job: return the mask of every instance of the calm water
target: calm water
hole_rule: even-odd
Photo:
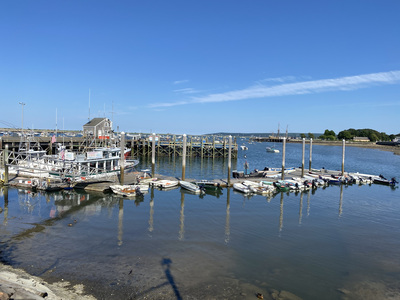
[[[143,198],[128,200],[109,194],[90,194],[78,192],[44,194],[12,189],[1,189],[0,206],[5,210],[0,214],[1,242],[0,250],[4,261],[49,280],[67,280],[73,283],[84,282],[89,292],[102,299],[256,299],[255,293],[261,292],[267,300],[272,292],[290,292],[304,299],[398,299],[400,295],[400,190],[378,185],[353,186],[319,188],[315,192],[278,194],[270,198],[257,195],[248,198],[228,188],[221,196],[207,195],[201,197],[176,189],[168,191],[153,190]],[[346,147],[345,170],[400,178],[400,157],[384,151]],[[233,162],[232,169],[242,171],[245,160],[249,163],[250,169],[282,166],[282,155],[265,152],[266,143],[248,144],[249,150],[239,152],[238,160]],[[186,178],[208,179],[226,178],[227,162],[222,159],[187,159]],[[341,169],[342,147],[313,145],[312,168]],[[181,159],[163,158],[156,163],[156,173],[181,177]],[[286,144],[286,167],[301,166],[302,144]],[[152,168],[147,159],[143,157],[139,168]],[[307,144],[305,164],[308,168],[309,150]]]

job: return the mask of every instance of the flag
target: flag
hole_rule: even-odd
[[[51,141],[51,143],[55,143],[56,141],[56,137],[57,136],[53,135]]]

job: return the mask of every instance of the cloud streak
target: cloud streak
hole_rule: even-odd
[[[202,103],[210,103],[236,101],[251,99],[275,97],[306,94],[317,93],[332,91],[342,91],[355,90],[383,84],[393,84],[400,83],[400,71],[391,71],[389,72],[373,73],[354,76],[350,76],[331,79],[327,79],[280,84],[273,86],[267,86],[261,85],[253,86],[248,88],[220,93],[211,94],[200,97],[193,97],[185,101],[172,102],[166,103],[153,103],[148,106],[152,108],[161,107],[168,107],[191,104]]]

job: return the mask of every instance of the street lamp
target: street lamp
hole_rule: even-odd
[[[26,104],[22,102],[19,102],[19,103],[22,107],[22,122],[21,133],[23,129],[23,109]]]

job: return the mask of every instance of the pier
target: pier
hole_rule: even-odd
[[[111,144],[120,144],[120,139],[102,139],[90,137],[57,137],[52,142],[52,137],[32,137],[28,136],[22,141],[21,137],[3,136],[0,139],[0,152],[4,149],[7,144],[10,152],[18,152],[20,148],[39,150],[44,150],[49,154],[56,153],[57,145],[61,144],[68,150],[72,152],[86,152],[101,147],[106,147]],[[192,136],[187,136],[186,151],[186,155],[190,157],[202,157],[207,158],[228,157],[228,136],[217,139],[213,136]],[[156,156],[182,156],[183,152],[183,140],[175,135],[157,135],[155,143],[155,152]],[[151,136],[138,139],[125,139],[125,147],[131,149],[131,157],[151,156],[153,144]],[[232,158],[237,158],[238,146],[235,139],[232,144],[231,152]]]

